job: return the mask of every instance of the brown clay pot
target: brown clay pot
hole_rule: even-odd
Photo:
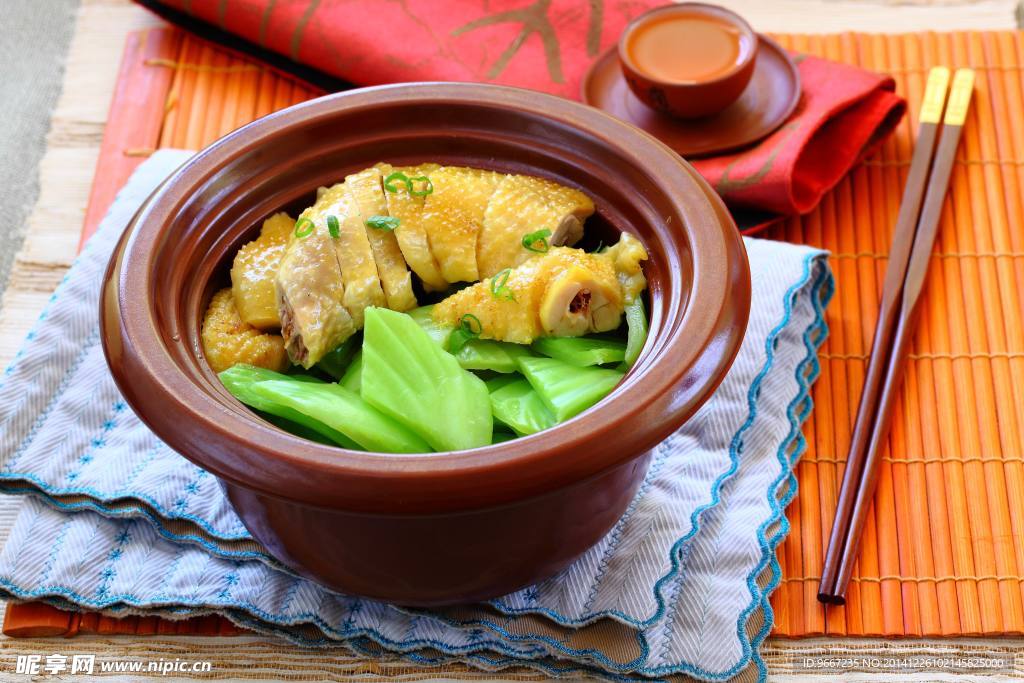
[[[247,529],[276,557],[302,575],[339,591],[411,605],[438,605],[496,597],[553,575],[601,538],[622,514],[645,474],[651,449],[686,421],[709,396],[730,365],[741,340],[749,311],[749,271],[741,240],[721,201],[687,163],[652,137],[593,108],[534,92],[486,85],[426,83],[373,88],[324,97],[269,115],[221,139],[182,166],[144,204],[118,245],[107,272],[100,310],[104,349],[117,384],[139,417],[175,450],[218,477]],[[554,429],[498,445],[462,452],[413,455],[364,453],[324,446],[287,434],[254,415],[227,392],[204,360],[200,339],[200,318],[213,291],[227,283],[227,270],[236,249],[255,234],[263,217],[283,208],[294,210],[313,202],[316,188],[383,159],[397,165],[429,160],[535,174],[581,188],[594,198],[598,213],[588,221],[588,240],[628,229],[647,245],[651,330],[643,355],[618,388],[598,405]]]

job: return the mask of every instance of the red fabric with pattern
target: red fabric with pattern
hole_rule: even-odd
[[[138,0],[156,9],[177,11],[203,33],[203,26],[239,37],[254,48],[272,51],[306,66],[357,85],[429,80],[477,81],[526,87],[578,99],[582,75],[598,55],[613,43],[631,18],[665,0]],[[694,162],[696,166],[735,210],[754,209],[757,224],[772,215],[805,213],[896,125],[906,104],[893,93],[892,79],[844,65],[809,57],[799,63],[805,95],[797,111],[785,125],[762,142],[742,152]]]

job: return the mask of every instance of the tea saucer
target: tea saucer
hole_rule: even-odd
[[[655,136],[684,157],[699,157],[735,150],[759,141],[777,129],[793,112],[800,98],[801,91],[800,76],[795,64],[777,43],[764,35],[759,35],[759,47],[755,69],[749,84],[737,101],[718,114],[698,119],[676,119],[651,109],[634,96],[623,75],[614,46],[597,59],[584,77],[582,85],[582,100],[638,127]]]

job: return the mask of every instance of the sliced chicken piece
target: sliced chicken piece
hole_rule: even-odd
[[[346,294],[334,239],[322,225],[304,237],[293,237],[278,268],[276,279],[278,307],[286,347],[291,361],[308,369],[358,329],[343,302]]]
[[[438,264],[443,278],[450,283],[463,281],[474,282],[480,279],[477,264],[477,240],[483,225],[485,212],[491,197],[504,176],[493,171],[464,167],[442,167],[430,175],[433,185],[433,192],[426,197],[423,219],[431,250]]]
[[[593,202],[582,192],[545,179],[522,175],[510,175],[504,177],[492,196],[485,212],[483,225],[477,244],[477,264],[480,277],[489,277],[505,268],[517,266],[537,254],[523,246],[523,239],[526,235],[544,230],[551,231],[546,239],[549,246],[574,245],[583,235],[582,222],[595,211]]]
[[[246,244],[236,253],[231,270],[232,291],[237,311],[244,322],[257,328],[265,330],[281,327],[277,307],[275,285],[275,274],[295,225],[295,220],[284,212],[275,214],[263,222],[259,238]]]
[[[423,215],[426,196],[419,196],[411,193],[405,183],[399,180],[393,180],[389,183],[385,183],[385,198],[389,215],[399,221],[394,233],[406,262],[411,269],[421,280],[425,289],[435,291],[446,289],[448,285],[431,250]],[[417,166],[401,167],[392,167],[387,164],[378,164],[377,167],[386,181],[392,173],[401,172],[408,178],[428,177],[440,168],[439,164],[430,163]],[[414,189],[418,192],[425,191],[424,183],[418,181]],[[389,192],[388,185],[395,190]]]
[[[374,216],[388,216],[387,204],[382,186],[382,178],[380,168],[374,167],[346,177],[345,183],[352,195],[371,248],[388,308],[397,311],[405,311],[418,306],[412,287],[411,276],[395,235],[391,229],[374,227],[366,222]]]
[[[314,224],[314,234],[326,235],[333,243],[341,270],[341,275],[344,286],[344,297],[343,302],[357,330],[363,327],[363,311],[370,306],[384,306],[386,302],[370,242],[354,196],[347,184],[340,183],[331,187],[321,195],[313,206],[303,212],[300,217],[312,220]],[[331,237],[329,222],[331,215],[337,220],[338,237]]]
[[[620,253],[589,253],[570,247],[552,247],[548,252],[455,293],[433,307],[433,318],[439,323],[455,327],[466,313],[474,316],[480,321],[481,337],[526,344],[541,336],[576,336],[612,330],[619,326],[624,308],[625,296],[616,257]],[[639,268],[639,260],[623,259],[624,275],[634,276],[633,267]],[[622,240],[631,240],[642,250],[642,245],[630,236],[624,235]]]
[[[220,372],[240,363],[244,363],[281,372],[288,367],[288,360],[283,339],[279,335],[263,332],[244,322],[238,312],[231,289],[225,288],[213,295],[204,317],[201,335],[204,350],[208,363],[215,372]]]
[[[648,255],[644,246],[636,237],[627,233],[622,233],[619,242],[604,251],[604,255],[613,261],[619,281],[623,291],[625,303],[629,304],[647,288],[647,282],[641,266],[641,262],[648,259]]]

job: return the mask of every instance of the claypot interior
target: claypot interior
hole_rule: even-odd
[[[749,275],[740,239],[721,202],[689,166],[651,137],[588,107],[527,91],[466,84],[422,84],[370,89],[321,98],[261,119],[219,141],[178,170],[145,205],[112,260],[102,310],[105,349],[119,386],[140,417],[171,446],[213,473],[253,490],[313,505],[377,512],[452,510],[511,501],[591,476],[644,453],[683,423],[717,386],[738,347],[749,310]],[[431,161],[537,175],[582,189],[593,198],[598,212],[587,221],[584,246],[613,242],[618,231],[634,232],[648,248],[650,337],[640,361],[612,394],[594,408],[546,432],[473,451],[405,456],[353,452],[314,444],[285,433],[260,419],[228,394],[202,357],[199,323],[213,290],[227,284],[227,270],[237,248],[253,237],[264,217],[283,209],[296,213],[314,201],[316,188],[380,161],[403,164]]]

